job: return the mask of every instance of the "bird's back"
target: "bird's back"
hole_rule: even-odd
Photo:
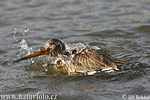
[[[65,66],[65,70],[69,73],[88,73],[86,72],[96,73],[98,71],[102,71],[112,69],[116,69],[117,71],[118,67],[117,69],[117,64],[127,64],[127,61],[121,60],[117,58],[113,58],[105,52],[101,50],[97,50],[90,48],[85,48],[83,51],[78,54],[77,54],[74,56],[69,64],[65,64],[62,66]]]

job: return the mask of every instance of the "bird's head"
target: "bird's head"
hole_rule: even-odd
[[[65,45],[61,40],[57,39],[50,39],[52,40],[47,40],[49,41],[45,44],[44,48],[46,52],[46,55],[48,55],[52,57],[59,55],[57,54],[62,54],[62,52],[66,49],[65,46]]]
[[[48,40],[44,47],[40,50],[36,52],[25,57],[15,61],[16,62],[23,60],[25,60],[35,57],[43,55],[49,55],[51,57],[55,57],[59,54],[62,54],[63,52],[66,48],[65,49],[65,44],[59,39],[54,39],[56,38],[49,40]]]

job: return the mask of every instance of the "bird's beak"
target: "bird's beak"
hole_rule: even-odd
[[[25,60],[35,57],[43,55],[47,54],[46,53],[46,52],[45,48],[43,48],[39,51],[34,53],[20,59],[13,62],[19,62],[17,61]]]

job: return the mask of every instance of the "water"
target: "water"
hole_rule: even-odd
[[[58,95],[58,100],[122,100],[123,95],[150,95],[150,51],[150,14],[150,1],[146,0],[83,0],[14,0],[1,0],[0,3],[0,64],[0,94],[31,94],[42,93],[51,95],[52,94]],[[49,38],[59,38],[68,44],[75,43],[81,43],[99,47],[104,49],[112,55],[112,56],[128,60],[135,63],[134,65],[114,73],[104,74],[89,76],[84,76],[48,75],[43,71],[42,66],[43,62],[47,60],[47,57],[41,57],[13,64],[12,61],[38,50],[43,47],[45,43]],[[20,48],[19,42],[24,39],[31,52],[27,52]],[[14,37],[15,34],[16,40]]]

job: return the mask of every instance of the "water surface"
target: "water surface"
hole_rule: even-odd
[[[1,0],[0,3],[0,69],[0,94],[34,94],[38,93],[51,94],[58,94],[58,100],[122,100],[122,95],[126,94],[129,95],[145,95],[150,94],[150,50],[150,11],[150,1],[146,0]],[[68,43],[79,43],[87,44],[91,46],[96,46],[104,49],[108,52],[113,56],[134,62],[134,64],[128,68],[114,73],[104,74],[89,76],[74,76],[58,75],[60,76],[47,75],[43,71],[39,62],[43,62],[43,59],[47,59],[47,57],[42,57],[33,59],[36,65],[32,65],[30,60],[13,64],[10,62],[26,55],[28,52],[21,50],[19,44],[24,38],[31,51],[32,52],[36,51],[43,47],[43,46],[49,38],[59,38]],[[14,33],[16,38],[14,40]]]

